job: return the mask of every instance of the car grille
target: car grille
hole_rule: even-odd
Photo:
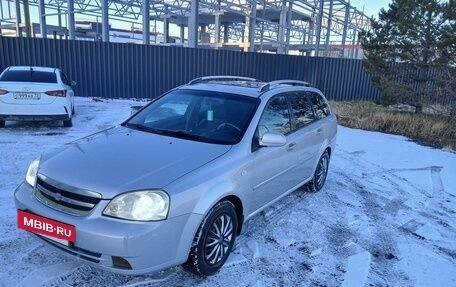
[[[90,196],[79,193],[71,192],[55,186],[55,185],[38,176],[35,190],[35,194],[38,199],[45,204],[57,209],[71,214],[80,215],[84,215],[90,212],[96,205],[101,200],[101,196],[97,196],[97,194],[90,192],[86,192],[94,195]]]

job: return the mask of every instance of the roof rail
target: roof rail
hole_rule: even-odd
[[[272,81],[265,84],[259,88],[259,93],[264,92],[271,89],[273,87],[271,86],[276,86],[282,84],[287,85],[298,86],[302,86],[309,87],[310,85],[308,82],[296,80],[275,80],[277,81]]]
[[[221,80],[240,81],[259,81],[256,79],[247,77],[237,76],[229,76],[222,75],[218,76],[208,76],[196,78],[190,81],[187,85],[190,85],[198,83],[210,81],[215,80]]]

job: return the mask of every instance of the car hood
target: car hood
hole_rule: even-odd
[[[50,154],[42,155],[39,173],[55,181],[74,188],[88,190],[101,194],[102,198],[110,199],[120,193],[135,190],[155,188],[161,188],[173,181],[213,160],[227,152],[232,147],[228,145],[220,145],[193,141],[154,134],[127,128],[120,126],[103,131],[68,144]]]

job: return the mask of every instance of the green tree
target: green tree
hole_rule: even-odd
[[[442,2],[435,0],[393,0],[388,10],[382,9],[379,14],[377,19],[371,19],[371,30],[361,32],[361,41],[366,54],[364,62],[366,69],[371,76],[374,84],[382,92],[383,96],[381,100],[383,104],[398,102],[406,103],[415,107],[418,113],[422,112],[423,105],[434,102],[444,95],[449,86],[449,81],[454,72],[456,36],[455,15],[453,0],[449,2]]]
[[[449,25],[445,26],[442,32],[443,35],[442,40],[442,46],[445,47],[444,52],[445,55],[448,59],[449,63],[444,69],[444,73],[445,77],[442,77],[442,84],[445,93],[450,100],[451,104],[451,112],[450,119],[456,122],[456,4],[455,0],[450,0],[446,7],[444,16],[449,20]]]

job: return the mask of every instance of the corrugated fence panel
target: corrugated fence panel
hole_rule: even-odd
[[[33,65],[58,67],[65,71],[71,79],[77,81],[75,91],[78,96],[118,98],[154,98],[172,88],[183,84],[196,77],[211,75],[236,75],[252,77],[265,81],[281,79],[293,79],[306,81],[322,91],[331,100],[374,100],[380,97],[379,91],[374,88],[360,60],[312,57],[258,53],[246,53],[226,50],[198,49],[152,45],[146,45],[45,39],[37,38],[22,38],[0,37],[0,70],[16,65]]]

